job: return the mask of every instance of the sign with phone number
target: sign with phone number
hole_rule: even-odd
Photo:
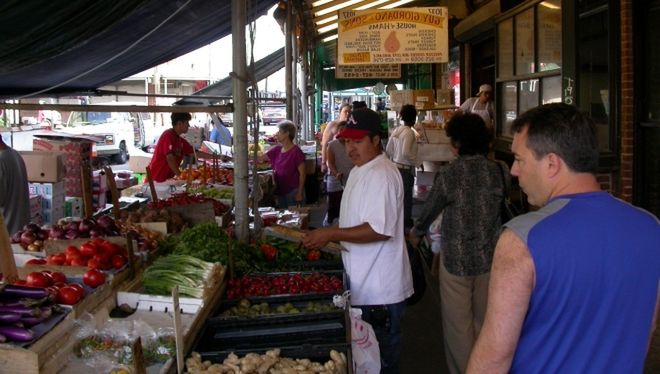
[[[418,7],[386,10],[339,11],[338,38],[338,52],[337,61],[338,65],[384,64],[425,63],[442,63],[448,61],[448,7]]]
[[[337,65],[335,71],[335,78],[338,79],[394,79],[401,78],[401,64],[371,64],[369,65]]]

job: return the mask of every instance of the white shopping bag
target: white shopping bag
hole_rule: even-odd
[[[358,374],[376,374],[380,373],[381,366],[379,345],[372,326],[361,319],[362,311],[358,308],[350,308],[350,312],[352,345],[353,373]]]

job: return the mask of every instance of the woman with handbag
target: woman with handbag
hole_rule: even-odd
[[[447,363],[451,373],[465,373],[470,353],[481,328],[485,313],[490,269],[494,250],[500,231],[501,223],[500,212],[508,181],[508,167],[504,164],[487,159],[492,133],[481,117],[475,114],[457,114],[448,122],[446,132],[458,157],[437,172],[432,189],[410,234],[409,240],[414,244],[426,234],[432,222],[442,213],[439,277],[442,318]],[[501,166],[507,172],[500,172]]]

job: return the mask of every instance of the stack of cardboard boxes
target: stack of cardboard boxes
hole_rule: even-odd
[[[108,193],[107,178],[105,172],[98,170],[93,171],[92,180],[92,206],[94,211],[105,208],[107,201],[107,191]]]
[[[41,224],[51,224],[55,223],[60,219],[64,217],[64,204],[65,200],[64,183],[63,181],[52,183],[29,183],[29,187],[30,195],[37,195],[41,197]]]
[[[39,135],[34,137],[33,144],[34,151],[42,151],[62,155],[62,160],[66,169],[66,173],[63,179],[66,196],[79,197],[83,197],[82,188],[82,176],[81,167],[84,165],[91,166],[92,148],[93,141],[86,137],[82,136],[63,136],[59,135]],[[90,174],[87,178],[91,178]]]
[[[83,212],[82,191],[82,178],[81,165],[90,165],[92,142],[84,138],[55,136],[35,136],[33,142],[33,151],[21,151],[20,153],[26,165],[29,184],[31,222],[38,224],[52,224],[64,217],[81,217]]]

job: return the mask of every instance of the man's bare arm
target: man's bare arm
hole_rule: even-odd
[[[335,226],[314,230],[307,233],[302,240],[303,244],[308,248],[321,248],[331,241],[344,241],[356,243],[364,243],[388,240],[389,236],[380,234],[374,231],[368,223],[364,223],[357,226],[346,228],[339,228]]]
[[[170,153],[166,155],[166,159],[167,163],[170,168],[175,174],[176,175],[180,175],[179,164],[177,164],[176,157],[172,154]]]
[[[533,261],[525,244],[510,230],[506,229],[500,237],[495,250],[490,279],[487,309],[484,324],[470,357],[466,373],[505,373],[509,371],[520,335],[523,322],[527,312],[531,295],[535,282],[535,271]]]

